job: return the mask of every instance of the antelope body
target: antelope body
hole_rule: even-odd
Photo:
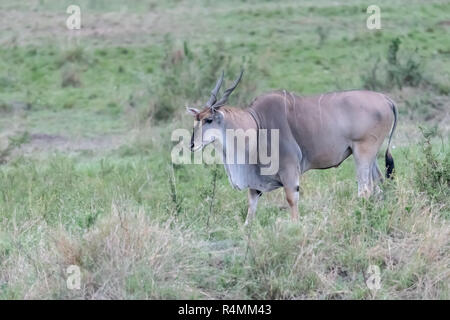
[[[226,129],[277,129],[279,133],[279,170],[273,175],[260,175],[258,169],[261,163],[251,164],[224,164],[229,178],[233,186],[239,189],[248,188],[248,210],[246,225],[254,215],[258,199],[262,194],[280,187],[284,188],[292,219],[298,219],[299,175],[311,169],[325,169],[338,166],[353,153],[356,165],[359,196],[370,197],[376,184],[384,178],[376,162],[377,154],[385,138],[389,135],[389,141],[385,155],[386,165],[386,177],[390,177],[394,168],[394,162],[389,150],[390,142],[396,126],[397,112],[394,102],[383,94],[371,91],[359,90],[336,92],[307,97],[302,97],[284,90],[270,92],[257,97],[247,109],[240,109],[226,106],[227,98],[236,87],[242,76],[242,71],[240,76],[217,103],[216,97],[223,80],[223,72],[212,93],[211,97],[203,110],[187,109],[198,121],[194,129],[191,141],[191,150],[200,149],[218,138],[223,144],[223,138],[217,137],[206,139],[204,133],[209,129],[215,129],[222,132]],[[224,155],[228,151],[224,147]]]

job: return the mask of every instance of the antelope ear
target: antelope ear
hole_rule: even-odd
[[[195,116],[199,113],[201,112],[197,109],[195,108],[191,108],[187,107],[186,108],[187,113],[192,115]]]
[[[211,111],[211,112],[213,115],[214,119],[218,120],[220,122],[222,119],[223,121],[224,116],[223,112],[218,108],[213,108]]]
[[[210,107],[211,114],[213,114],[213,115],[219,112],[219,108],[220,110],[221,106],[212,106],[214,107]]]

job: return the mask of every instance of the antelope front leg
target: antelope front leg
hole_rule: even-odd
[[[258,190],[254,189],[249,189],[248,194],[248,212],[245,223],[245,226],[247,226],[254,216],[256,211],[258,199],[262,194],[262,192]]]
[[[286,187],[284,188],[286,196],[286,199],[289,205],[291,214],[291,219],[294,221],[298,221],[298,210],[299,190],[299,186],[297,186],[293,188],[291,187]]]

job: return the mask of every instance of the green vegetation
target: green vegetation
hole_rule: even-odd
[[[426,130],[421,128],[423,136],[423,146],[421,151],[425,157],[425,161],[416,161],[416,184],[420,191],[424,191],[433,199],[440,199],[444,201],[450,196],[450,152],[442,147],[440,152],[436,152],[433,150],[433,146],[431,142],[431,138],[436,135],[437,129],[435,126],[432,130]]]
[[[61,25],[69,1],[21,1],[0,4],[5,18],[0,31],[0,298],[25,299],[75,298],[92,299],[176,298],[375,299],[449,299],[449,196],[450,158],[449,135],[450,75],[448,1],[415,1],[395,0],[381,3],[382,30],[366,30],[366,2],[354,0],[338,5],[331,1],[153,1],[80,1],[84,28],[75,37]],[[368,200],[358,199],[353,159],[346,160],[338,169],[307,172],[301,179],[300,222],[291,223],[282,190],[262,195],[254,221],[248,229],[243,226],[247,209],[247,193],[233,190],[221,165],[171,165],[171,132],[177,128],[192,128],[192,119],[185,115],[185,105],[199,107],[205,102],[221,69],[226,71],[226,87],[243,66],[245,76],[229,103],[243,107],[266,90],[283,88],[305,95],[320,92],[364,87],[385,92],[398,103],[400,118],[392,152],[396,166],[395,179],[382,184],[383,193]],[[67,290],[67,267],[71,264],[81,266],[81,290]],[[381,289],[371,292],[366,284],[368,266],[377,264],[381,271]]]

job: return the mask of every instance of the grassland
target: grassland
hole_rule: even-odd
[[[228,299],[449,299],[450,173],[449,119],[450,55],[448,1],[379,1],[383,29],[376,31],[366,29],[368,3],[352,0],[339,5],[332,1],[127,1],[79,1],[82,12],[82,30],[70,31],[65,28],[66,8],[72,1],[0,1],[0,248],[0,299],[153,299],[157,298]],[[301,179],[300,222],[291,223],[282,191],[265,194],[259,204],[256,219],[249,229],[243,227],[247,206],[246,193],[233,190],[221,166],[191,165],[171,165],[171,132],[177,128],[190,128],[192,120],[184,114],[184,105],[202,106],[221,68],[233,79],[242,65],[247,71],[230,103],[243,107],[264,91],[282,88],[305,95],[336,90],[369,87],[386,93],[398,103],[400,118],[392,152],[396,163],[396,178],[382,185],[383,195],[366,200],[357,199],[354,166],[351,158],[336,169],[307,172]],[[68,290],[66,283],[68,265],[79,265],[82,273],[81,290]],[[377,265],[381,271],[381,288],[374,291],[366,286],[368,266]],[[398,51],[391,46],[399,39]]]

